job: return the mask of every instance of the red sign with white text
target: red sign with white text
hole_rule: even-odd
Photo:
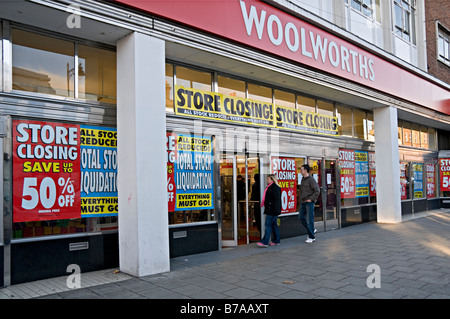
[[[80,143],[79,126],[70,124],[35,121],[13,120],[13,222],[19,222],[76,218],[80,218],[81,214],[80,185]]]
[[[175,198],[176,190],[175,177],[174,173],[175,167],[177,150],[176,146],[177,142],[177,138],[176,134],[171,134],[173,133],[166,132],[166,139],[167,161],[167,183],[168,205],[168,212],[175,212]]]
[[[355,198],[356,194],[355,173],[355,151],[353,150],[339,149],[339,157],[340,179],[341,177],[340,184],[341,186],[340,191],[341,195],[341,199],[350,198]]]
[[[439,160],[440,174],[440,187],[441,191],[450,191],[450,158],[440,158]]]
[[[426,169],[427,189],[427,198],[434,198],[436,195],[436,191],[435,187],[436,183],[435,176],[436,178],[435,165],[431,163],[427,163],[426,165]]]
[[[266,3],[255,0],[230,0],[226,1],[194,0],[115,0],[115,2],[130,6],[169,19],[182,23],[187,25],[276,55],[344,78],[435,110],[450,115],[450,92],[444,88],[350,43],[334,35],[316,27]],[[398,85],[398,83],[408,83],[408,85]]]
[[[369,173],[370,189],[369,187],[370,192],[370,196],[372,197],[376,196],[376,167],[375,152],[369,152]]]
[[[290,213],[297,212],[297,178],[296,165],[295,158],[279,157],[271,157],[271,173],[277,176],[278,183],[281,189],[282,214],[285,213]]]

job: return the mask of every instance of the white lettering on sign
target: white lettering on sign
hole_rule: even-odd
[[[303,27],[299,27],[290,21],[284,25],[277,15],[271,14],[266,21],[267,12],[263,9],[259,14],[255,6],[251,6],[248,12],[245,2],[240,0],[240,6],[248,37],[252,35],[254,25],[259,40],[263,40],[264,30],[265,26],[267,30],[267,35],[271,43],[276,46],[280,46],[284,42],[290,51],[297,52],[301,47],[301,54],[308,58],[312,58],[326,65],[327,59],[331,65],[336,68],[341,67],[344,71],[354,74],[371,81],[375,81],[374,60],[345,46],[334,41],[330,41],[327,37],[316,34],[312,31],[307,32]],[[312,52],[308,50],[308,44],[311,44]]]

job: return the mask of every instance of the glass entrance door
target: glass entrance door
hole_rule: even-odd
[[[235,246],[242,244],[246,244],[260,239],[260,226],[261,222],[259,204],[260,197],[259,194],[259,157],[249,157],[246,155],[224,155],[220,164],[221,188],[221,221],[222,243],[222,247]]]
[[[331,160],[322,158],[320,159],[313,159],[309,158],[308,162],[311,168],[310,174],[317,182],[320,188],[320,194],[315,206],[315,222],[322,222],[324,231],[332,230],[339,228],[339,213],[337,207],[336,175],[336,160]]]
[[[325,219],[324,224],[326,230],[333,230],[339,228],[339,222],[337,204],[336,176],[336,160],[330,160],[324,159],[324,175],[323,192],[325,197],[323,203],[324,213]]]

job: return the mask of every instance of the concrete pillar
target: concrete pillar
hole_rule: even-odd
[[[397,109],[392,107],[387,107],[383,108],[378,108],[374,109],[375,141],[376,165],[377,208],[377,223],[396,223],[402,221],[401,208],[400,181],[399,153],[398,138]]]
[[[168,224],[168,214],[166,185],[167,179],[165,141],[166,137],[165,98],[165,42],[140,33],[134,32],[119,41],[117,45],[117,100],[118,158],[119,252],[120,270],[134,276],[141,276],[170,271]]]

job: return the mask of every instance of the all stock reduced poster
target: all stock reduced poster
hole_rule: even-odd
[[[166,137],[167,159],[167,177],[168,209],[169,212],[186,210],[214,209],[213,182],[213,150],[211,137],[206,137],[191,135],[171,133],[167,132]]]
[[[73,124],[38,121],[13,120],[13,222],[37,221],[105,216],[117,214],[117,167],[115,162],[117,145],[116,133],[114,128],[91,127]],[[110,209],[110,205],[114,205],[114,209]]]

